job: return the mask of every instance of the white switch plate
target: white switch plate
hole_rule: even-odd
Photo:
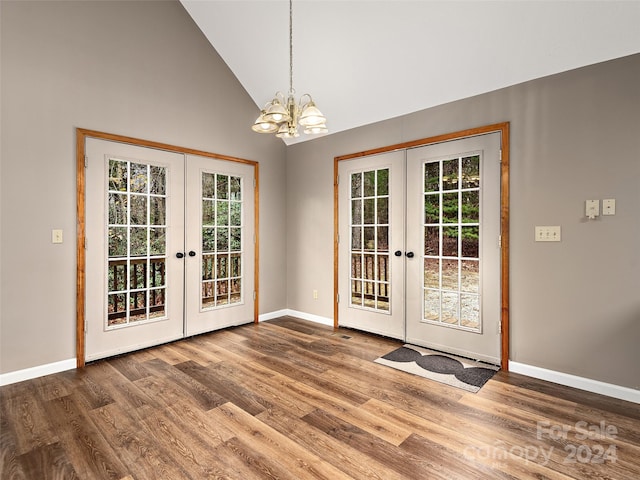
[[[59,244],[63,243],[63,230],[59,229],[55,229],[53,230],[52,231],[52,240],[51,240],[53,244]]]
[[[535,242],[557,242],[561,241],[561,226],[535,226]]]
[[[615,199],[604,199],[602,203],[602,215],[615,215]]]

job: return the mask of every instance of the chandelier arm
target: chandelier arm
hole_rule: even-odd
[[[300,108],[304,107],[306,105],[311,102],[313,102],[313,100],[310,94],[306,93],[302,95],[299,100],[299,104]],[[306,102],[304,101],[305,97],[308,99]]]

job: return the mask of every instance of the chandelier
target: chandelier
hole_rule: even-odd
[[[293,86],[293,53],[292,0],[289,0],[289,90],[286,98],[281,92],[277,92],[272,100],[265,105],[252,127],[253,131],[260,133],[275,133],[278,138],[293,138],[299,136],[298,125],[302,126],[304,134],[316,134],[327,133],[326,119],[317,107],[309,94],[305,94],[296,102]]]

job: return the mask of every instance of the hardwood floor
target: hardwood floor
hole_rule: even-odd
[[[82,370],[64,372],[0,388],[0,466],[2,479],[217,479],[504,479],[640,479],[640,409],[638,405],[500,371],[476,395],[375,364],[373,360],[397,347],[400,342],[350,330],[332,328],[287,317],[216,332],[90,364]]]

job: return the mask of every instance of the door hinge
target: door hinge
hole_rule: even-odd
[[[87,168],[88,168],[88,157],[86,154],[84,157],[84,167]]]
[[[340,296],[339,292],[336,296],[336,302],[339,303],[340,303]]]
[[[255,291],[253,291],[253,300],[255,301],[257,297],[257,292]]]
[[[499,150],[499,161],[502,162],[502,150]]]
[[[502,248],[502,235],[499,235],[498,238],[498,247],[501,248]]]
[[[339,185],[340,176],[338,174],[336,177],[336,185]]]
[[[336,241],[339,245],[340,241],[340,236],[338,233],[336,236]]]

